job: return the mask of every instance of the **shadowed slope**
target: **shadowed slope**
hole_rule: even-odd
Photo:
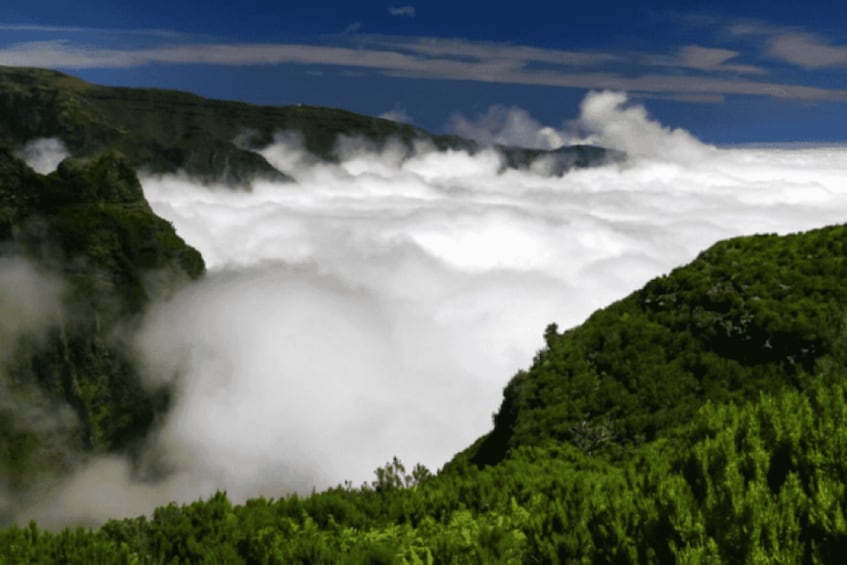
[[[167,404],[167,391],[150,392],[142,387],[139,370],[120,338],[123,331],[130,328],[152,297],[170,292],[185,281],[199,277],[205,269],[199,253],[185,244],[169,223],[153,215],[131,166],[122,158],[107,154],[87,163],[68,159],[50,176],[39,175],[5,151],[0,149],[0,260],[22,262],[33,267],[35,280],[50,279],[61,289],[61,295],[44,317],[42,332],[11,337],[0,352],[0,383],[5,397],[0,407],[0,485],[22,492],[39,481],[64,472],[73,466],[80,453],[123,450],[145,435]],[[11,296],[0,296],[0,306],[9,309]]]

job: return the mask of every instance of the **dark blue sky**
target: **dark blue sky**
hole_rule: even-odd
[[[540,123],[560,128],[578,114],[578,104],[589,89],[623,89],[667,126],[686,128],[709,143],[847,141],[847,6],[834,2],[759,1],[702,3],[685,1],[619,2],[366,2],[167,2],[156,0],[141,2],[31,0],[0,4],[0,64],[54,67],[98,83],[184,89],[208,96],[271,104],[301,103],[340,107],[375,115],[391,111],[433,131],[445,131],[457,112],[473,120],[495,105],[525,108]]]

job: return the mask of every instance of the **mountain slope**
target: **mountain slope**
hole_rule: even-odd
[[[121,151],[133,167],[160,173],[182,171],[201,180],[243,184],[256,177],[283,179],[288,177],[275,169],[259,154],[251,150],[271,143],[275,133],[285,130],[300,131],[306,149],[323,159],[330,159],[338,136],[359,136],[379,143],[393,137],[409,144],[414,140],[428,140],[441,149],[479,150],[475,143],[455,136],[435,136],[413,126],[336,109],[305,106],[257,106],[244,103],[206,99],[189,93],[152,89],[116,88],[97,86],[55,71],[0,66],[0,142],[15,148],[33,139],[59,137],[74,157],[86,157],[108,150]],[[589,166],[620,155],[597,147],[573,146],[550,152],[550,171],[557,174],[575,166]],[[502,147],[508,166],[525,166],[545,152]]]

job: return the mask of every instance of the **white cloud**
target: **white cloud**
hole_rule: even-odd
[[[13,349],[18,339],[23,336],[38,337],[52,325],[59,323],[61,319],[61,303],[62,285],[57,278],[41,271],[29,261],[16,257],[0,257],[0,360]]]
[[[712,71],[751,74],[765,74],[766,72],[763,68],[750,65],[727,63],[739,56],[739,51],[719,48],[709,48],[696,45],[688,45],[681,48],[671,65],[705,71]]]
[[[79,26],[64,26],[29,24],[22,24],[0,23],[0,31],[22,31],[44,33],[50,33],[96,35],[126,35],[145,36],[163,38],[171,40],[176,39],[186,39],[199,37],[198,34],[189,33],[163,29],[149,28],[145,29],[121,28],[103,28]]]
[[[122,51],[105,48],[87,48],[74,45],[66,40],[49,40],[28,42],[16,44],[0,49],[0,65],[13,66],[35,67],[94,68],[115,68],[135,66],[148,63],[129,51]]]
[[[785,33],[773,37],[769,44],[769,54],[786,62],[809,69],[836,67],[847,67],[847,45],[831,45],[817,35],[805,33]]]
[[[726,98],[724,95],[716,93],[712,94],[700,94],[696,93],[686,94],[666,94],[642,93],[632,98],[645,99],[649,99],[670,100],[689,103],[706,104],[719,104],[724,102]]]
[[[834,44],[822,35],[809,32],[802,27],[772,25],[759,20],[741,20],[725,26],[725,31],[732,37],[756,40],[767,56],[807,69],[816,69],[847,66],[847,45]]]
[[[606,52],[589,50],[581,51],[537,48],[537,47],[499,42],[475,41],[429,37],[409,37],[371,35],[361,38],[370,45],[398,50],[403,52],[430,57],[440,57],[482,60],[511,61],[520,66],[529,62],[544,63],[567,66],[587,66],[624,60],[621,56]]]
[[[579,141],[575,133],[544,126],[530,116],[528,112],[520,108],[496,105],[489,108],[486,113],[472,120],[458,114],[451,117],[450,130],[457,135],[474,140],[484,145],[500,145],[544,149],[553,149]]]
[[[585,98],[581,110],[581,121],[588,130],[595,133],[599,144],[621,150],[631,156],[648,157],[664,161],[692,163],[705,159],[715,152],[715,148],[702,143],[685,130],[667,128],[648,118],[646,110],[643,106],[635,106],[625,107],[626,95],[619,92],[606,92],[593,93]]]
[[[25,146],[16,154],[21,158],[34,170],[41,174],[48,174],[54,171],[63,160],[69,156],[69,152],[60,138],[39,138],[27,142]]]
[[[134,481],[119,463],[95,462],[51,499],[64,516],[104,515],[91,497],[74,504],[73,494],[94,484],[110,493],[108,513],[135,513],[172,498],[188,500],[225,488],[236,501],[257,494],[279,496],[288,491],[372,479],[371,470],[398,454],[408,465],[420,461],[434,469],[489,429],[504,386],[517,369],[528,367],[549,321],[571,328],[592,312],[686,261],[720,238],[759,232],[790,232],[842,221],[847,204],[847,148],[783,149],[713,149],[682,131],[663,127],[616,93],[593,93],[586,98],[580,120],[611,146],[632,152],[629,161],[552,177],[529,171],[504,170],[495,151],[438,153],[422,145],[413,151],[394,143],[379,151],[367,143],[343,140],[337,164],[320,163],[303,154],[295,136],[283,136],[263,154],[297,180],[288,184],[257,183],[250,192],[200,186],[175,176],[143,179],[144,190],[154,209],[205,255],[210,275],[149,312],[140,342],[154,379],[174,379],[176,402],[152,450],[175,470],[170,480],[150,485]]]

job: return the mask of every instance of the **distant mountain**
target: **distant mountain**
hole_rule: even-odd
[[[434,135],[414,126],[336,109],[307,106],[259,106],[236,102],[206,99],[189,93],[155,89],[121,88],[98,86],[55,71],[0,66],[0,142],[16,148],[33,139],[56,137],[61,139],[74,157],[87,157],[106,151],[120,151],[133,167],[160,173],[182,171],[201,180],[242,184],[256,177],[283,179],[287,178],[252,149],[268,145],[278,131],[291,130],[301,132],[306,149],[324,159],[333,159],[332,151],[339,135],[360,136],[379,143],[393,137],[409,144],[414,140],[428,140],[441,149],[462,149],[474,152],[482,148],[474,142],[454,136]],[[551,152],[551,172],[559,174],[572,167],[588,166],[619,157],[617,153],[590,146],[572,146]],[[545,152],[515,148],[501,147],[509,167],[525,166]]]

